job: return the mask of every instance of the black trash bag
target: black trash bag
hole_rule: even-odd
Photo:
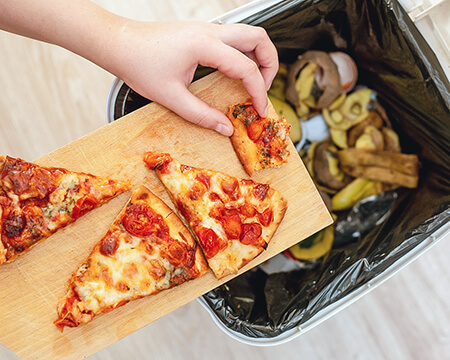
[[[341,238],[322,265],[314,270],[298,270],[268,275],[259,269],[247,272],[203,296],[210,308],[227,327],[246,336],[255,338],[274,337],[307,321],[321,310],[346,296],[380,274],[450,220],[450,86],[435,56],[408,16],[396,1],[357,0],[291,1],[287,0],[248,18],[242,22],[264,27],[277,47],[281,62],[291,63],[306,50],[345,51],[358,63],[359,82],[377,91],[379,101],[385,108],[395,130],[399,135],[403,152],[418,154],[422,163],[418,189],[398,189],[393,198],[382,198],[386,207],[373,224],[361,223],[360,231],[342,225]],[[359,235],[346,242],[345,236]]]

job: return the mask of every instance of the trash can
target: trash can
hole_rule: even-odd
[[[362,201],[336,222],[348,226],[324,261],[312,270],[289,266],[290,259],[281,254],[271,260],[270,269],[264,264],[209,292],[199,299],[221,329],[234,338],[248,344],[265,346],[283,343],[305,332],[352,303],[383,282],[450,233],[450,89],[449,82],[439,60],[447,62],[449,54],[444,35],[438,31],[437,40],[433,40],[440,50],[435,53],[400,3],[395,0],[286,0],[282,1],[256,1],[212,21],[219,23],[240,22],[264,27],[277,47],[281,62],[291,64],[303,53],[309,50],[342,51],[350,55],[359,67],[358,83],[369,87],[377,92],[378,100],[385,108],[405,152],[418,155],[422,164],[418,187],[414,189],[399,188]],[[108,96],[107,120],[112,121],[149,103],[117,78]],[[411,3],[406,4],[416,19],[424,19],[445,2],[439,2],[426,9],[416,7]],[[195,78],[201,77],[209,69],[199,69]],[[425,34],[430,27],[431,20],[421,27]],[[444,70],[449,71],[448,62]]]

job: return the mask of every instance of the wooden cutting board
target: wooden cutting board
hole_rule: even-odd
[[[233,275],[218,281],[211,272],[202,277],[152,296],[133,301],[111,312],[97,316],[89,323],[73,329],[66,328],[62,334],[52,323],[57,317],[56,309],[58,300],[64,293],[68,279],[102,236],[128,199],[132,191],[127,191],[100,208],[94,210],[33,248],[30,252],[18,257],[14,262],[0,266],[0,342],[23,359],[82,359],[113,343],[229,280]],[[171,201],[153,171],[148,169],[142,159],[144,153],[149,150],[167,152],[183,164],[219,171],[243,178],[248,178],[236,156],[229,138],[191,124],[160,105],[152,103],[65,146],[35,161],[41,165],[63,167],[76,171],[86,172],[118,179],[131,179],[135,187],[144,184],[173,208]],[[254,174],[253,180],[270,184],[284,195],[288,201],[288,209],[284,219],[266,251],[244,268],[241,273],[264,261],[332,223],[332,219],[294,147],[291,143],[289,162],[279,169],[265,169]],[[229,106],[250,100],[240,81],[229,79],[218,71],[191,84],[191,91],[209,104],[226,113]],[[272,106],[269,110],[269,116],[276,116]]]

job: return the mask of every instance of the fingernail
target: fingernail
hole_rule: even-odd
[[[269,116],[268,115],[268,105],[267,105],[264,112],[262,116],[265,117]]]
[[[231,136],[233,132],[233,129],[221,123],[218,123],[215,129],[215,131],[216,131],[221,134],[225,136]]]

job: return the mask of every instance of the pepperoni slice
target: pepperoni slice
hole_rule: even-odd
[[[262,213],[258,213],[258,219],[263,226],[268,226],[272,221],[273,213],[271,209],[269,208],[268,208]]]
[[[198,200],[202,198],[206,191],[205,185],[201,183],[200,183],[193,185],[193,186],[190,190],[188,196],[191,200]]]
[[[126,230],[132,235],[139,237],[144,237],[149,235],[157,231],[153,225],[156,215],[147,207],[143,205],[132,204],[128,208],[122,222]]]
[[[250,123],[247,128],[247,132],[249,137],[253,142],[257,142],[260,138],[265,128],[265,123],[259,120],[255,120]]]
[[[111,233],[107,235],[101,240],[99,251],[102,255],[107,256],[111,256],[115,254],[119,246],[119,240],[116,233]]]
[[[213,202],[218,202],[220,201],[221,203],[221,199],[220,197],[217,193],[213,192],[211,192],[209,196],[209,199]]]
[[[4,220],[3,222],[4,232],[6,236],[11,237],[15,237],[21,234],[25,227],[26,223],[26,219],[23,213],[19,213],[15,210],[14,210],[9,213],[9,214]]]
[[[240,237],[240,242],[245,245],[255,245],[260,242],[259,239],[262,233],[262,228],[260,224],[256,223],[247,223],[242,225],[242,231]]]
[[[197,180],[205,185],[208,190],[210,189],[210,176],[207,175],[203,173],[199,173],[198,175],[197,173],[196,180]]]
[[[77,219],[81,216],[88,212],[97,207],[98,203],[98,201],[93,195],[89,194],[77,200],[72,212],[72,217],[73,219]]]
[[[204,253],[206,258],[209,259],[213,257],[220,251],[221,247],[220,240],[217,234],[211,229],[203,227],[199,227],[196,231],[199,241]]]
[[[218,204],[212,207],[208,215],[213,218],[218,219],[220,219],[222,216],[225,209],[225,207],[223,203],[218,203]]]
[[[244,216],[247,218],[251,218],[255,216],[256,212],[256,209],[251,204],[246,202],[246,203],[239,208],[239,212]]]
[[[231,179],[227,181],[223,181],[221,185],[223,192],[229,196],[231,200],[237,200],[239,197],[239,184],[237,179]]]
[[[144,156],[144,161],[150,169],[154,170],[156,169],[163,173],[168,172],[168,164],[173,161],[170,155],[171,154],[163,153],[159,153],[147,152]]]
[[[235,213],[231,213],[230,215],[226,215],[221,218],[222,225],[227,236],[229,240],[234,239],[239,239],[241,232],[241,220],[239,215],[236,211]]]
[[[253,190],[253,193],[257,199],[262,200],[265,198],[270,187],[269,185],[265,184],[257,184]]]
[[[181,243],[177,241],[170,241],[166,249],[163,250],[163,252],[162,256],[166,258],[172,265],[176,267],[181,266],[186,264],[188,257],[188,252],[185,244]]]

